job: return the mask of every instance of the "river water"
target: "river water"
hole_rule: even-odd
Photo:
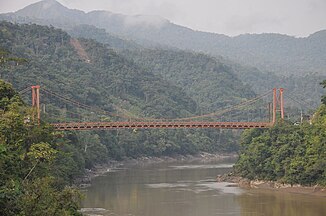
[[[82,205],[84,212],[91,215],[146,216],[217,216],[219,215],[246,216],[326,216],[326,198],[307,195],[294,194],[271,191],[265,191],[257,189],[246,190],[235,187],[231,184],[227,183],[219,183],[215,182],[215,177],[219,174],[224,174],[232,170],[233,161],[227,160],[223,161],[204,163],[199,161],[185,162],[164,163],[141,166],[142,165],[128,166],[112,170],[105,175],[94,179],[91,186],[85,191],[86,197]]]

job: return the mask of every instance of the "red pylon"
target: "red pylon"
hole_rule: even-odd
[[[36,113],[38,125],[40,125],[40,86],[38,85],[34,86],[31,87],[32,93],[32,106],[35,110],[36,108]],[[34,120],[34,115],[33,118]]]

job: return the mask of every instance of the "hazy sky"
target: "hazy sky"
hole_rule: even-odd
[[[86,11],[97,10],[107,10],[113,12],[132,15],[138,14],[153,15],[157,15],[168,19],[174,23],[182,25],[198,30],[234,35],[245,33],[251,33],[274,32],[287,34],[295,36],[306,36],[319,30],[326,29],[326,0],[57,0],[67,7]],[[0,0],[0,12],[8,12],[15,11],[31,3],[36,2],[40,0]]]

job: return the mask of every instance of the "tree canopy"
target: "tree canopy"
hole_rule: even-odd
[[[326,186],[326,132],[325,128],[326,124],[326,110],[325,97],[322,98],[323,103],[315,113],[311,120],[300,125],[294,125],[290,123],[281,121],[273,128],[266,130],[255,129],[246,131],[242,134],[240,156],[235,166],[236,173],[244,177],[251,179],[258,179],[278,181],[285,183],[308,185],[320,184]],[[321,83],[325,88],[326,80]]]
[[[70,164],[65,164],[63,160],[60,160],[60,155],[64,154],[64,150],[60,147],[60,143],[69,141],[57,137],[49,125],[45,124],[38,126],[37,122],[31,121],[25,121],[30,117],[32,112],[30,108],[24,106],[20,97],[10,84],[0,80],[0,102],[1,106],[0,121],[0,171],[1,175],[0,182],[0,214],[5,216],[8,215],[43,215],[47,214],[58,215],[78,215],[79,202],[81,197],[78,191],[61,183],[61,179],[68,178],[68,174],[59,172],[63,169],[70,170]]]

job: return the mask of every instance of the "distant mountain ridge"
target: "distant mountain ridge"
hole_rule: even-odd
[[[57,17],[61,16],[65,13],[70,16],[75,13],[77,15],[82,15],[86,13],[79,10],[69,9],[64,6],[58,2],[54,0],[46,0],[35,3],[34,3],[24,8],[17,11],[16,14],[22,16],[36,17],[43,18],[47,18],[57,16]],[[57,11],[57,13],[54,12]]]
[[[73,27],[74,25],[83,24],[93,25],[100,28],[104,28],[108,32],[125,38],[129,38],[144,46],[155,44],[203,52],[213,55],[222,55],[236,62],[246,65],[256,67],[264,71],[269,71],[285,75],[291,74],[304,75],[312,73],[326,74],[326,41],[326,30],[317,32],[305,38],[297,38],[290,36],[278,34],[247,34],[234,37],[229,37],[221,34],[209,33],[197,31],[181,26],[174,24],[167,20],[159,17],[149,16],[129,16],[113,13],[106,11],[94,11],[87,13],[77,10],[69,9],[54,0],[47,0],[32,4],[14,13],[2,14],[0,18],[18,22],[35,22],[41,24],[50,24],[59,27]]]
[[[68,31],[69,34],[75,37],[87,38],[92,39],[105,44],[120,53],[135,61],[148,70],[161,75],[164,79],[177,85],[188,91],[189,95],[205,103],[200,103],[200,107],[205,109],[204,107],[211,109],[217,108],[221,100],[224,96],[231,98],[237,97],[234,90],[242,86],[241,82],[248,86],[258,94],[263,93],[273,88],[285,88],[287,92],[292,92],[298,99],[302,100],[311,107],[315,107],[319,106],[321,97],[324,93],[323,88],[319,85],[320,81],[326,79],[325,75],[310,74],[303,76],[292,75],[288,76],[278,75],[272,73],[261,71],[253,67],[247,67],[221,57],[216,58],[199,53],[183,51],[179,49],[175,49],[164,47],[145,48],[129,40],[125,40],[114,37],[103,29],[99,29],[90,25],[79,25]],[[228,83],[224,82],[220,86],[217,81],[223,81],[222,77],[224,72],[230,72],[238,78],[233,79],[233,83]],[[224,70],[219,70],[213,73],[211,69],[212,63],[219,65],[217,68],[224,68]],[[200,81],[208,80],[204,89],[200,85]],[[286,105],[295,108],[298,104],[292,102],[290,105],[287,100]],[[215,93],[202,97],[208,90]],[[221,95],[226,89],[229,94]],[[307,106],[301,108],[307,111]],[[249,92],[240,90],[243,93]],[[205,58],[210,60],[206,62]],[[208,104],[211,100],[211,105]]]

